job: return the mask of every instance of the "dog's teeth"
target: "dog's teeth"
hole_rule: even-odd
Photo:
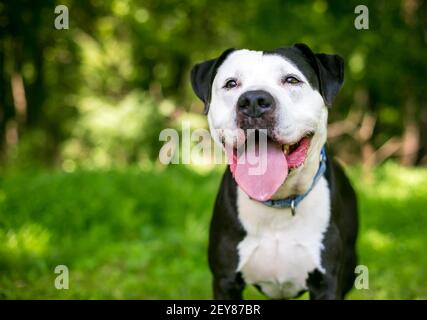
[[[283,151],[286,155],[289,154],[289,145],[285,144],[287,145],[283,145],[282,150],[283,148]]]

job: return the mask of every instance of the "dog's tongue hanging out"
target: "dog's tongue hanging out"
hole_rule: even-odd
[[[270,199],[285,180],[288,174],[288,163],[280,145],[268,139],[267,148],[259,148],[257,144],[255,148],[257,152],[244,152],[238,157],[235,152],[228,152],[230,168],[237,183],[251,198],[260,201],[265,201]]]

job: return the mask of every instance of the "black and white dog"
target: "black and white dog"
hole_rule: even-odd
[[[343,171],[325,150],[328,109],[343,83],[343,59],[337,55],[315,54],[304,43],[271,51],[227,50],[220,57],[195,65],[191,73],[191,82],[196,95],[204,102],[212,138],[225,149],[233,151],[217,197],[210,229],[209,262],[213,277],[214,297],[218,299],[241,299],[245,283],[254,285],[270,298],[277,299],[293,298],[308,290],[311,299],[342,299],[353,286],[356,257],[355,245],[358,227],[356,198],[355,193]],[[251,177],[248,173],[247,165],[238,163],[235,151],[248,141],[247,129],[264,130],[267,134],[267,146],[264,152],[267,157],[267,168],[262,175]]]

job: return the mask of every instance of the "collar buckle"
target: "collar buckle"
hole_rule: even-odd
[[[292,199],[290,205],[292,216],[295,216],[296,212],[295,203],[295,199]]]

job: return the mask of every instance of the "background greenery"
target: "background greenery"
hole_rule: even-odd
[[[0,180],[0,276],[0,298],[91,298],[124,298],[137,299],[160,298],[206,299],[211,297],[210,275],[207,265],[207,232],[214,198],[219,182],[221,169],[206,173],[198,173],[183,166],[176,165],[167,169],[156,168],[96,171],[17,173]],[[353,290],[350,297],[360,299],[426,299],[427,259],[425,254],[427,216],[425,212],[427,193],[425,186],[427,169],[404,169],[395,164],[390,163],[376,170],[369,180],[360,180],[360,169],[354,167],[350,172],[358,192],[360,202],[361,228],[359,243],[360,263],[369,267],[369,290]],[[70,290],[55,290],[53,269],[60,264],[68,265],[70,272]],[[250,299],[263,297],[253,288],[249,286],[244,295]]]
[[[182,120],[188,120],[193,128],[206,127],[202,104],[196,99],[189,86],[189,71],[193,63],[219,55],[226,47],[269,49],[304,41],[317,52],[339,53],[345,59],[346,81],[330,114],[329,140],[335,152],[345,163],[359,194],[362,227],[359,244],[360,262],[370,268],[370,290],[353,290],[350,298],[427,298],[426,218],[427,196],[427,126],[426,83],[427,2],[422,0],[364,1],[370,12],[370,30],[356,30],[354,25],[356,1],[300,1],[126,0],[52,1],[11,0],[0,2],[0,298],[210,298],[210,278],[206,258],[207,232],[210,215],[222,168],[211,166],[163,166],[158,163],[159,131],[168,127],[180,129]],[[70,291],[54,289],[54,266],[65,263],[70,269]],[[70,30],[56,30],[54,8],[60,4],[69,6]],[[261,297],[254,289],[247,289],[247,297]]]

